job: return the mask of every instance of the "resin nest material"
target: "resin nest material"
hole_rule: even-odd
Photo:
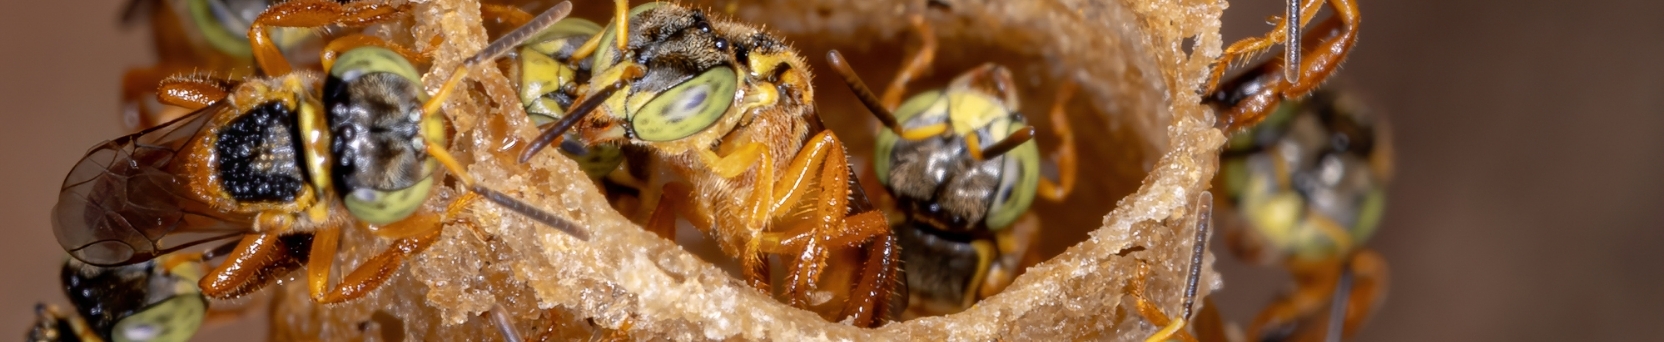
[[[306,298],[304,282],[290,282],[274,289],[271,332],[276,340],[499,340],[502,336],[485,312],[496,309],[525,337],[553,331],[566,339],[587,339],[589,334],[652,340],[1141,340],[1157,329],[1137,314],[1124,290],[1142,262],[1152,266],[1148,297],[1170,316],[1179,314],[1190,257],[1197,197],[1209,187],[1225,137],[1213,127],[1212,111],[1199,103],[1198,91],[1206,82],[1207,68],[1220,53],[1219,19],[1224,1],[1136,0],[960,1],[932,7],[929,19],[945,45],[938,61],[977,57],[948,50],[950,43],[1026,52],[1024,65],[1013,65],[1024,85],[1063,80],[1081,83],[1082,110],[1071,114],[1072,127],[1087,145],[1117,140],[1119,147],[1085,147],[1080,178],[1127,177],[1126,192],[1104,200],[1067,203],[1073,210],[1108,215],[1074,228],[1055,223],[1045,229],[1091,231],[1085,238],[1026,271],[1006,290],[959,314],[890,323],[878,329],[857,329],[778,302],[674,243],[639,228],[614,210],[572,161],[552,151],[521,165],[512,158],[537,133],[520,108],[512,83],[490,65],[471,70],[472,81],[444,107],[455,132],[452,149],[481,183],[580,223],[589,231],[590,241],[581,241],[482,201],[448,224],[436,245],[410,260],[385,287],[361,299],[338,305],[317,305]],[[694,3],[714,16],[758,25],[783,36],[816,65],[818,94],[848,93],[824,65],[825,47],[853,51],[911,51],[897,44],[911,42],[901,1],[776,0]],[[455,66],[487,43],[476,2],[469,0],[417,0],[410,18],[373,32],[403,42],[444,41],[433,52],[435,70],[422,78],[430,92],[439,87]],[[348,229],[336,267],[349,270],[387,245],[362,229]],[[821,110],[836,133],[862,130],[864,119],[835,118],[840,115],[869,116],[860,108],[838,103],[851,111]],[[1223,285],[1207,254],[1198,298]],[[575,1],[578,13],[607,13],[611,2]],[[1101,176],[1103,161],[1122,163],[1132,176]],[[1052,95],[1040,93],[1025,100],[1024,107],[1045,108]],[[428,205],[443,205],[462,191],[453,184]],[[852,154],[871,153],[870,143],[851,143]],[[856,63],[893,68],[897,59]],[[1097,139],[1099,132],[1123,132],[1120,139]],[[888,81],[886,74],[873,73],[868,80]]]

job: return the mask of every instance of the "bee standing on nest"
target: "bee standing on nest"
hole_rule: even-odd
[[[1246,38],[1228,47],[1213,68],[1211,80],[1205,92],[1204,102],[1210,104],[1221,112],[1217,126],[1229,133],[1255,124],[1266,118],[1284,100],[1301,98],[1309,94],[1330,77],[1339,67],[1356,43],[1360,16],[1354,0],[1287,0],[1287,15],[1276,20],[1273,30],[1264,37]],[[1259,66],[1221,85],[1220,82],[1232,61],[1238,61],[1263,51],[1278,43],[1285,44],[1285,54],[1280,58],[1272,58]],[[1308,31],[1304,27],[1315,17],[1324,2],[1330,3],[1335,14]],[[1292,25],[1288,18],[1299,18]]]
[[[648,3],[626,13],[626,1],[617,0],[616,21],[574,55],[591,58],[594,73],[576,106],[521,154],[524,162],[572,128],[584,146],[621,145],[640,147],[683,179],[663,185],[662,194],[646,227],[664,236],[675,229],[675,217],[681,216],[717,241],[724,253],[739,260],[745,280],[763,291],[771,291],[768,256],[773,254],[786,264],[781,291],[788,305],[814,309],[830,320],[851,319],[857,326],[877,326],[889,315],[899,268],[896,243],[881,213],[874,209],[857,184],[838,138],[823,127],[815,110],[807,63],[779,38],[741,23],[707,19],[705,12],[667,3]],[[851,263],[828,261],[845,255],[857,260]]]
[[[1061,143],[1052,156],[1058,167],[1059,180],[1054,182],[1040,174],[1040,150],[1032,141],[1035,129],[1019,111],[1019,97],[1009,69],[990,63],[960,74],[945,88],[926,91],[901,102],[907,82],[928,70],[938,45],[923,15],[912,15],[911,26],[922,38],[923,45],[897,74],[882,98],[873,94],[838,51],[830,51],[827,60],[884,127],[878,132],[874,165],[878,178],[894,197],[906,219],[894,228],[901,241],[911,297],[908,315],[945,315],[965,310],[979,300],[1000,292],[1019,272],[1028,248],[1040,229],[1038,218],[1028,209],[1035,195],[1057,203],[1066,199],[1076,181],[1076,159],[1073,135],[1064,109],[1077,87],[1072,83],[1065,84],[1056,95],[1049,114]],[[1187,320],[1167,317],[1147,296],[1148,264],[1127,285],[1139,314],[1161,329],[1149,339],[1156,342],[1171,338],[1189,341],[1196,339],[1184,329]],[[1189,318],[1211,219],[1212,196],[1208,194],[1199,197],[1197,232],[1181,318]]]
[[[130,0],[123,14],[122,24],[129,27],[148,20],[157,62],[151,66],[128,69],[123,75],[120,101],[123,119],[128,129],[134,131],[155,126],[181,116],[185,112],[156,107],[149,99],[153,99],[157,84],[168,76],[184,73],[210,73],[214,76],[235,79],[251,76],[254,72],[250,46],[246,34],[255,17],[273,3],[267,0]],[[285,29],[274,32],[273,43],[286,52],[301,50],[318,39],[308,30]]]
[[[144,263],[106,268],[88,265],[72,258],[65,263],[61,274],[63,287],[76,310],[62,313],[54,306],[40,304],[36,306],[37,321],[25,338],[30,341],[188,341],[209,315],[208,303],[195,284],[203,276],[202,254],[171,254]]]
[[[313,300],[323,303],[343,302],[364,296],[389,280],[407,258],[425,249],[440,236],[440,226],[480,196],[583,239],[584,235],[571,223],[474,183],[445,149],[446,125],[438,108],[467,74],[467,68],[487,61],[566,14],[571,4],[563,3],[471,58],[431,97],[419,88],[420,77],[410,60],[421,58],[408,50],[373,37],[355,35],[332,40],[323,50],[324,73],[291,69],[264,31],[266,26],[315,27],[332,24],[369,24],[401,13],[405,7],[355,3],[344,6],[328,1],[289,1],[269,8],[250,27],[255,58],[269,77],[251,78],[231,88],[209,81],[177,77],[162,83],[162,101],[195,110],[191,114],[168,123],[95,146],[68,174],[52,217],[58,241],[72,257],[92,265],[115,266],[144,262],[200,243],[243,236],[224,263],[210,271],[199,284],[204,295],[216,298],[235,297],[259,288],[306,259],[308,292]],[[392,245],[343,277],[340,285],[328,286],[342,228],[363,227]],[[430,199],[443,164],[470,191],[445,208]]]
[[[504,74],[516,82],[523,107],[536,126],[548,126],[565,116],[565,110],[574,104],[592,74],[592,58],[575,58],[575,54],[583,44],[601,33],[602,27],[594,22],[579,18],[566,18],[534,36],[500,60]],[[641,158],[634,158],[635,166],[624,166],[627,151],[614,144],[587,146],[580,143],[575,134],[570,132],[562,139],[559,151],[576,162],[603,189],[614,208],[634,219],[639,209],[645,175],[647,161]],[[481,4],[482,17],[512,27],[521,27],[531,18],[530,14],[516,7],[499,4]]]
[[[1040,228],[1038,218],[1028,209],[1035,195],[1059,203],[1067,197],[1075,182],[1075,147],[1064,109],[1076,88],[1071,82],[1060,89],[1049,114],[1061,143],[1052,156],[1058,166],[1059,182],[1054,182],[1040,174],[1041,153],[1033,139],[1034,129],[1019,111],[1019,97],[1009,69],[990,63],[960,74],[945,88],[922,92],[902,102],[908,81],[929,69],[937,46],[934,36],[922,15],[913,15],[910,21],[924,44],[896,76],[882,98],[875,96],[836,50],[829,53],[828,61],[885,127],[878,133],[874,163],[878,180],[889,190],[905,219],[893,227],[903,246],[901,256],[907,268],[907,283],[911,293],[909,314],[915,316],[948,314],[962,311],[981,299],[1002,291],[1023,267],[1022,260]]]
[[[1385,192],[1392,168],[1386,128],[1348,95],[1321,90],[1306,100],[1282,103],[1263,123],[1233,136],[1222,157],[1221,170],[1215,184],[1227,192],[1222,203],[1232,207],[1241,219],[1226,225],[1226,235],[1234,252],[1243,258],[1259,264],[1280,264],[1290,271],[1297,283],[1294,291],[1263,310],[1249,327],[1250,338],[1271,341],[1328,338],[1334,340],[1354,334],[1383,299],[1388,278],[1386,263],[1380,255],[1362,246],[1374,234],[1385,207]]]

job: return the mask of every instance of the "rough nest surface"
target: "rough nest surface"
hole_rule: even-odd
[[[473,84],[445,106],[455,126],[453,149],[481,182],[583,224],[593,238],[584,242],[481,202],[444,230],[442,239],[426,252],[408,260],[388,286],[360,300],[338,305],[316,305],[306,298],[301,281],[277,287],[271,315],[273,339],[374,340],[498,340],[501,336],[483,313],[499,306],[523,335],[547,329],[567,334],[608,334],[628,322],[628,338],[691,340],[1023,340],[1140,339],[1157,329],[1135,314],[1124,288],[1142,261],[1153,265],[1149,296],[1169,315],[1178,314],[1193,233],[1195,200],[1209,185],[1224,136],[1212,127],[1212,111],[1197,103],[1207,66],[1220,54],[1219,17],[1225,5],[1222,0],[1070,0],[1040,1],[950,0],[947,14],[931,16],[940,35],[1038,53],[1057,76],[1078,81],[1100,113],[1117,113],[1108,123],[1129,126],[1145,140],[1147,174],[1136,191],[1116,203],[1089,238],[1030,269],[1005,291],[960,314],[891,323],[875,330],[824,321],[814,314],[783,305],[679,247],[636,226],[614,211],[571,161],[550,152],[523,166],[510,158],[536,133],[518,109],[509,81],[493,68],[475,68]],[[699,5],[740,20],[763,25],[800,43],[808,39],[858,49],[873,42],[870,36],[894,37],[904,30],[903,6],[887,1],[806,1],[778,0],[731,4],[725,0]],[[441,35],[446,43],[435,48],[435,70],[424,77],[428,90],[436,89],[460,61],[486,44],[476,2],[468,0],[417,1],[412,19],[380,29],[377,33],[403,42],[429,42]],[[338,268],[356,266],[387,244],[359,230],[348,230]],[[1222,285],[1208,254],[1200,296]],[[447,204],[458,190],[447,189],[432,205]],[[1081,177],[1094,177],[1090,155]],[[612,6],[598,1],[582,1],[575,6]]]

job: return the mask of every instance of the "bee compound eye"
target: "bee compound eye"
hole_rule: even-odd
[[[667,141],[685,138],[712,126],[729,108],[733,101],[738,82],[737,75],[732,68],[725,66],[710,69],[659,94],[642,107],[632,118],[632,124],[639,138],[648,141]]]

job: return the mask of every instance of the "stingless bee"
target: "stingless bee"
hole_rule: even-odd
[[[1257,124],[1277,108],[1279,103],[1288,99],[1297,99],[1308,95],[1330,77],[1339,67],[1356,43],[1360,16],[1354,0],[1287,0],[1287,15],[1274,20],[1274,29],[1264,37],[1251,37],[1237,42],[1228,47],[1213,68],[1203,101],[1210,104],[1220,111],[1218,126],[1228,133]],[[1272,58],[1258,67],[1223,84],[1219,83],[1232,61],[1239,61],[1263,51],[1278,43],[1285,44],[1285,55],[1280,58]],[[1304,28],[1315,16],[1326,1],[1336,13],[1308,31]],[[1290,25],[1289,18],[1298,18],[1298,22]]]
[[[158,108],[152,100],[158,83],[170,76],[183,73],[202,73],[230,79],[238,79],[252,75],[254,71],[250,47],[246,34],[250,24],[273,1],[263,0],[131,0],[123,12],[122,24],[130,27],[148,20],[157,63],[150,66],[130,68],[123,75],[120,101],[124,123],[132,130],[145,129],[168,121],[186,113],[166,107]],[[273,42],[286,53],[305,50],[318,40],[317,35],[302,29],[280,29],[273,33]]]
[[[583,44],[601,34],[602,27],[594,22],[579,18],[566,18],[534,36],[501,59],[500,67],[507,77],[515,81],[523,108],[536,126],[548,126],[564,116],[566,109],[572,106],[590,77],[592,69],[592,58],[575,58],[575,54]],[[650,162],[636,149],[627,151],[621,146],[612,144],[588,146],[581,144],[572,131],[563,137],[558,150],[573,160],[604,190],[610,204],[639,224],[646,213],[640,213],[642,197],[655,194],[643,194]],[[500,4],[481,4],[482,16],[489,21],[496,21],[510,27],[519,27],[531,18],[530,14],[516,7]]]
[[[523,162],[571,129],[584,146],[619,145],[641,147],[682,180],[665,183],[646,228],[662,235],[675,229],[675,217],[683,217],[718,243],[724,253],[740,261],[744,279],[764,292],[772,289],[767,256],[778,256],[786,268],[781,291],[787,303],[800,308],[818,308],[824,317],[840,320],[850,318],[857,326],[877,326],[890,311],[899,269],[896,241],[880,212],[874,209],[856,182],[841,141],[820,123],[806,62],[778,37],[747,25],[725,20],[712,20],[702,11],[667,3],[647,3],[626,12],[627,1],[617,0],[615,22],[577,50],[574,58],[589,58],[594,71],[575,107],[522,152]],[[823,279],[855,279],[850,286],[820,286]],[[853,255],[857,263],[828,263],[833,254]]]
[[[361,297],[387,282],[407,258],[436,242],[444,219],[455,216],[475,198],[482,197],[582,239],[587,236],[570,222],[475,183],[445,149],[446,127],[439,106],[466,76],[469,67],[488,61],[565,15],[572,6],[563,2],[466,61],[441,89],[431,96],[421,90],[412,52],[377,38],[355,35],[333,40],[323,50],[324,71],[292,70],[265,33],[264,27],[314,27],[339,23],[366,24],[384,20],[405,10],[403,6],[307,0],[276,4],[258,17],[249,30],[255,59],[269,77],[251,78],[227,88],[216,82],[187,78],[168,79],[159,92],[164,102],[195,110],[181,119],[97,145],[67,175],[53,215],[56,238],[72,257],[92,265],[114,266],[138,263],[209,241],[242,236],[226,260],[198,283],[203,294],[216,298],[236,297],[270,282],[303,255],[306,261],[308,291],[315,302],[334,303]],[[392,244],[342,278],[342,283],[329,287],[330,272],[343,228],[363,227]],[[437,182],[442,165],[470,191],[444,208],[428,200]]]
[[[1249,337],[1261,340],[1290,340],[1296,337],[1351,336],[1384,298],[1388,276],[1384,258],[1362,245],[1375,233],[1385,208],[1385,193],[1392,167],[1386,128],[1351,96],[1321,89],[1308,99],[1283,103],[1260,124],[1233,136],[1224,153],[1216,186],[1227,191],[1221,203],[1233,208],[1240,219],[1224,226],[1232,251],[1251,262],[1283,266],[1293,275],[1295,290],[1266,307],[1249,327]]]
[[[62,268],[61,280],[75,310],[66,313],[44,303],[36,306],[37,322],[28,333],[26,340],[35,341],[186,341],[193,336],[209,314],[208,303],[195,284],[204,275],[201,254],[171,254],[141,263],[107,268],[88,265],[70,257]]]
[[[1020,270],[1022,258],[1039,230],[1039,220],[1028,208],[1036,195],[1056,203],[1066,199],[1075,182],[1075,150],[1064,107],[1075,90],[1072,83],[1060,89],[1049,114],[1062,143],[1052,156],[1058,167],[1059,181],[1054,182],[1040,174],[1042,156],[1033,140],[1034,129],[1019,111],[1018,95],[1010,70],[991,62],[958,75],[946,88],[923,91],[901,102],[908,80],[928,70],[936,50],[936,40],[922,15],[912,15],[910,24],[922,39],[923,45],[905,64],[882,98],[875,96],[836,50],[829,52],[828,61],[884,127],[878,132],[874,165],[878,179],[889,191],[906,219],[893,227],[902,245],[901,253],[911,294],[909,315],[936,315],[954,313],[1002,290]]]

